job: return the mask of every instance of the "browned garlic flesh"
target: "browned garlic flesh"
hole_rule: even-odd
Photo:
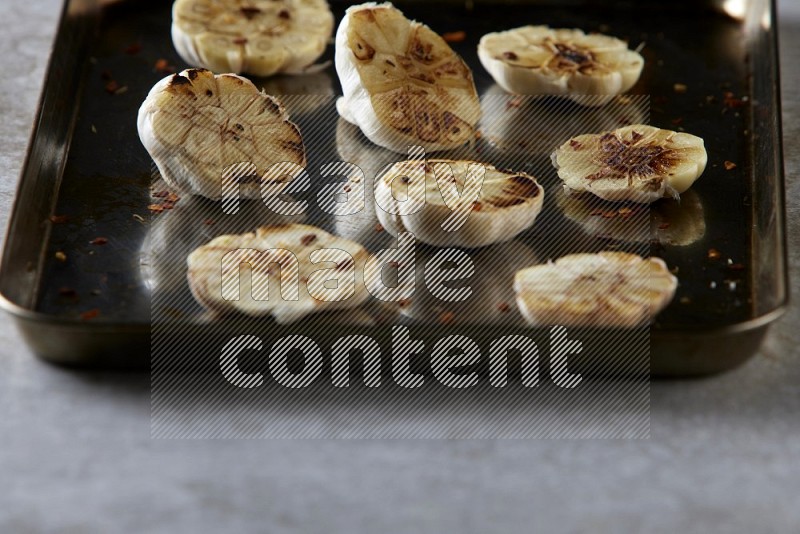
[[[501,87],[512,93],[531,95],[563,95],[588,105],[599,105],[604,103],[604,99],[590,98],[587,95],[605,95],[609,98],[627,91],[635,84],[641,73],[644,63],[643,57],[637,52],[628,49],[628,44],[619,39],[601,34],[588,34],[576,29],[552,29],[546,26],[526,26],[506,31],[487,34],[481,39],[478,49],[478,55],[483,65]]]
[[[298,128],[290,121],[281,103],[276,99],[259,91],[249,80],[233,74],[215,75],[206,69],[189,69],[177,74],[168,76],[154,86],[139,110],[138,129],[140,139],[154,161],[166,183],[174,190],[188,194],[195,194],[218,200],[222,195],[223,176],[237,168],[242,169],[235,178],[239,185],[239,195],[244,198],[260,198],[261,182],[268,170],[278,163],[292,164],[291,173],[277,175],[273,181],[287,183],[297,176],[306,163],[304,144]]]
[[[257,76],[268,76],[279,73],[302,73],[323,54],[333,29],[333,16],[325,0],[176,0],[173,6],[172,38],[176,49],[183,59],[191,65],[222,73],[245,73]]]
[[[216,238],[192,252],[188,258],[188,280],[194,298],[207,309],[221,313],[234,311],[253,316],[272,315],[278,323],[293,322],[311,313],[356,308],[369,297],[363,278],[367,252],[360,244],[334,236],[316,227],[300,224],[284,224],[258,228],[255,232],[239,235],[225,235]],[[238,276],[241,263],[248,263],[252,274]]]
[[[342,85],[343,95],[337,103],[337,109],[343,118],[359,127],[373,143],[397,152],[406,153],[409,145],[421,146],[428,151],[443,150],[463,145],[474,137],[475,127],[481,115],[480,104],[470,69],[442,38],[426,25],[408,19],[389,3],[380,4],[368,3],[349,8],[337,31],[336,40],[336,69]]]
[[[411,232],[420,242],[443,247],[479,247],[510,240],[533,225],[543,206],[544,190],[533,177],[524,173],[500,170],[491,165],[474,161],[431,159],[397,162],[378,177],[375,187],[376,210],[378,219],[386,230],[395,235],[401,232]],[[397,198],[403,198],[406,205],[409,200],[418,202],[422,208],[411,213],[403,213]]]
[[[633,327],[647,325],[673,298],[677,285],[677,279],[671,274],[663,261],[653,257],[645,259],[633,254],[618,252],[603,252],[595,254],[575,254],[562,257],[554,262],[530,267],[516,272],[514,284],[518,306],[522,314],[531,325],[538,326],[550,325],[592,327]]]
[[[631,201],[641,203],[651,203],[663,197],[676,197],[688,189],[703,172],[707,163],[707,155],[702,139],[694,135],[666,130],[646,125],[634,125],[599,134],[587,134],[574,137],[556,149],[551,158],[567,192],[589,192],[603,199],[611,201]]]

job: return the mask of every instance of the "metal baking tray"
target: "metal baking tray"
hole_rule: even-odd
[[[151,216],[152,162],[136,136],[136,112],[151,86],[164,75],[153,67],[162,58],[178,70],[186,67],[173,49],[169,35],[171,2],[67,0],[56,36],[40,106],[9,226],[0,273],[0,300],[35,353],[48,361],[78,366],[147,368],[150,364],[151,321],[171,320],[177,334],[192,340],[213,330],[189,297],[185,283],[177,282],[179,309],[159,307],[153,300],[153,271],[147,265],[160,250],[187,251],[216,234],[237,229],[225,224],[207,224],[219,208],[197,199],[183,199],[170,211]],[[681,283],[675,298],[649,330],[651,353],[649,368],[654,376],[704,375],[732,368],[754,355],[770,323],[780,316],[788,302],[775,2],[642,2],[589,0],[568,2],[542,1],[505,3],[397,2],[409,17],[422,20],[439,32],[465,31],[467,39],[452,45],[472,66],[479,93],[491,91],[492,80],[477,61],[475,47],[482,34],[527,23],[605,32],[628,39],[633,47],[644,43],[645,71],[631,93],[649,96],[650,123],[661,128],[680,128],[705,138],[710,164],[679,209],[697,210],[705,228],[690,245],[657,239],[631,249],[660,256],[676,270]],[[345,157],[336,137],[358,138],[337,120],[333,103],[339,86],[332,66],[317,76],[254,81],[288,102],[305,93],[320,104],[294,117],[304,134],[312,163]],[[551,200],[533,232],[571,232]],[[536,174],[549,192],[557,188],[557,178],[533,155],[527,161],[524,155],[515,162]],[[322,332],[365,327],[322,317],[306,322]],[[308,222],[336,231],[338,224],[358,224],[358,220],[338,222],[310,212]],[[583,251],[609,248],[597,235],[577,242]],[[426,308],[421,301],[416,325],[423,331],[437,310]],[[521,255],[514,241],[486,254]],[[472,332],[494,329],[491,325],[457,325]],[[536,250],[538,257],[553,257],[565,251]],[[338,22],[347,4],[332,3]],[[276,332],[269,321],[260,320],[261,330]],[[108,241],[101,246],[90,244],[99,236]],[[736,162],[736,169],[726,170],[724,161]],[[478,311],[481,317],[492,316],[491,310]],[[333,58],[330,46],[323,59]]]

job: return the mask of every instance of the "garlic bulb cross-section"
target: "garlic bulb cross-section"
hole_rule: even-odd
[[[320,57],[325,49],[333,31],[333,16],[325,0],[176,0],[173,7],[172,39],[177,51],[188,64],[218,72],[244,73],[259,76],[268,76],[278,73],[300,73]]]
[[[420,146],[428,151],[445,150],[463,145],[474,137],[476,125],[481,115],[480,104],[470,69],[442,38],[425,25],[405,18],[401,12],[388,3],[380,4],[368,3],[349,8],[337,31],[335,62],[344,95],[337,103],[337,109],[344,119],[358,126],[373,143],[397,152],[406,153],[409,145]]]
[[[398,162],[377,178],[375,186],[376,212],[381,225],[393,235],[403,232],[410,232],[421,242],[437,246],[474,248],[510,240],[533,225],[543,206],[544,190],[535,178],[526,174],[496,169],[493,165],[471,161],[429,159]],[[481,189],[473,190],[466,182],[475,178],[468,176],[483,168]],[[409,197],[403,202],[414,201],[422,208],[405,214],[398,199],[402,197]],[[426,182],[417,188],[416,180]],[[462,196],[456,197],[458,189]]]
[[[478,53],[481,63],[501,87],[512,93],[534,95],[557,95],[570,96],[580,103],[600,104],[603,100],[587,99],[584,95],[603,95],[614,96],[629,90],[638,80],[644,65],[643,57],[637,52],[630,50],[625,42],[616,38],[599,34],[588,34],[576,29],[552,29],[546,26],[527,26],[483,36],[479,44]]]
[[[369,297],[363,276],[367,253],[360,244],[334,236],[316,227],[300,224],[285,224],[259,228],[253,233],[220,236],[193,251],[188,258],[188,282],[195,300],[207,309],[222,313],[234,311],[253,316],[272,315],[278,323],[289,323],[315,312],[349,309],[359,306]],[[250,276],[239,274],[242,262],[250,265]]]
[[[576,136],[557,148],[551,158],[567,192],[589,192],[603,199],[611,201],[631,201],[639,203],[651,203],[663,197],[676,197],[687,190],[704,171],[707,163],[707,155],[702,138],[693,135],[666,130],[646,125],[631,125],[609,132]]]
[[[137,125],[140,139],[155,162],[165,182],[178,192],[201,195],[215,200],[222,198],[223,175],[233,168],[251,169],[237,178],[241,198],[260,198],[263,177],[278,163],[288,164],[286,173],[276,171],[272,190],[277,190],[300,174],[306,161],[302,138],[297,127],[290,121],[281,103],[276,99],[259,91],[249,80],[233,74],[215,75],[205,69],[188,69],[179,74],[167,76],[154,86],[139,110]]]
[[[516,272],[514,284],[518,306],[522,314],[531,325],[538,326],[551,325],[589,327],[634,327],[648,324],[673,298],[677,285],[677,279],[671,274],[663,261],[658,258],[642,258],[636,255],[622,252],[603,252],[595,254],[575,254],[562,257],[554,262],[530,267]]]

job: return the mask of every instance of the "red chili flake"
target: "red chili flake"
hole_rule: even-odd
[[[96,245],[104,245],[108,243],[108,239],[104,237],[98,237],[89,242],[91,243],[89,244]]]
[[[50,215],[49,220],[54,224],[62,224],[68,222],[69,218],[67,215]]]
[[[581,148],[582,146],[583,145],[579,142],[573,139],[569,140],[569,145],[575,150],[577,150]]]
[[[738,166],[734,163],[726,160],[724,163],[724,168],[729,171],[734,169]]]
[[[710,250],[709,248],[707,255],[708,259],[710,259],[715,260],[720,258],[721,254],[717,249],[711,248]]]
[[[170,210],[174,208],[174,203],[172,202],[165,202],[161,204],[161,205],[164,210]]]
[[[152,204],[148,206],[148,210],[152,212],[158,213],[163,211],[164,209],[162,205],[158,204]]]
[[[100,310],[96,308],[84,312],[80,314],[80,319],[83,320],[90,320],[95,318],[99,316],[100,314]]]
[[[658,229],[664,230],[670,227],[670,223],[666,222],[665,222],[658,225]]]
[[[440,314],[439,319],[440,323],[443,324],[451,324],[455,319],[455,313],[448,311],[449,312],[444,312]]]
[[[472,211],[478,212],[481,211],[482,207],[482,205],[480,202],[476,201],[477,202],[474,202],[472,207]]]
[[[396,261],[391,261],[387,263],[388,266],[395,269],[400,267],[400,263]]]
[[[398,301],[398,305],[402,308],[404,308],[410,305],[412,301],[410,300],[412,299],[400,299],[402,300]]]
[[[317,236],[314,234],[307,234],[301,238],[301,244],[304,246],[308,246],[315,242],[317,240]]]
[[[518,108],[522,105],[523,101],[521,97],[513,97],[508,100],[506,107],[509,108]]]
[[[511,51],[507,51],[502,54],[503,59],[513,60],[511,61],[518,59],[518,58],[517,54]]]
[[[108,81],[105,85],[105,90],[110,94],[116,94],[118,90],[119,92],[120,86],[114,79]]]
[[[288,10],[284,9],[278,13],[278,17],[282,19],[286,20],[290,19],[290,14]]]
[[[503,313],[509,312],[510,308],[510,307],[508,303],[505,302],[501,302],[497,304],[497,310]]]
[[[166,202],[177,203],[180,199],[180,197],[174,193],[170,192],[169,192],[166,198]]]
[[[162,58],[157,60],[154,66],[155,70],[160,73],[165,74],[170,74],[175,72],[175,67],[169,64],[168,60]]]
[[[248,41],[248,39],[244,37],[238,37],[232,40],[233,43],[239,45],[243,45],[247,43]]]
[[[684,120],[684,118],[683,117],[679,117],[672,120],[672,124],[677,126],[683,124]]]
[[[161,191],[153,192],[151,196],[152,196],[156,198],[163,198],[167,197],[170,193],[169,191],[163,190],[165,191]]]
[[[77,292],[75,289],[67,287],[61,287],[58,291],[58,295],[65,297],[75,297],[77,296]]]
[[[746,268],[744,264],[739,263],[735,263],[735,264],[730,265],[729,264],[728,269],[734,271],[742,271]]]
[[[131,55],[135,55],[142,51],[142,45],[139,43],[134,43],[124,48],[124,53]]]
[[[604,214],[604,210],[600,209],[594,209],[590,214],[590,216],[601,216]]]
[[[466,32],[462,31],[456,31],[452,32],[445,32],[442,36],[445,41],[449,43],[454,43],[463,42],[466,38]]]
[[[746,104],[747,100],[746,98],[736,98],[733,92],[728,91],[724,93],[723,98],[723,105],[727,108],[733,109],[742,107]]]
[[[211,219],[206,219],[205,221],[204,219],[204,224],[208,226],[211,226],[215,224],[215,221]]]
[[[610,211],[604,211],[602,215],[603,218],[610,219],[616,217],[617,213],[618,212],[614,211],[608,210]]]
[[[380,223],[376,223],[374,227],[374,231],[379,233],[384,231],[384,229]]]

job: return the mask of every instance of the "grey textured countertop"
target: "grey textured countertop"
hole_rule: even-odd
[[[6,317],[0,328],[0,532],[170,532],[187,531],[342,532],[625,532],[797,532],[800,525],[800,341],[797,305],[771,331],[761,353],[740,369],[711,379],[653,383],[651,397],[651,439],[640,441],[154,441],[150,439],[149,377],[65,371],[40,362],[29,353]],[[61,0],[5,1],[0,4],[0,102],[0,225],[4,228],[30,131]],[[789,192],[789,236],[800,235],[800,58],[800,7],[795,0],[784,0],[781,22],[784,130]],[[795,290],[800,279],[800,248],[791,248],[792,279]]]

